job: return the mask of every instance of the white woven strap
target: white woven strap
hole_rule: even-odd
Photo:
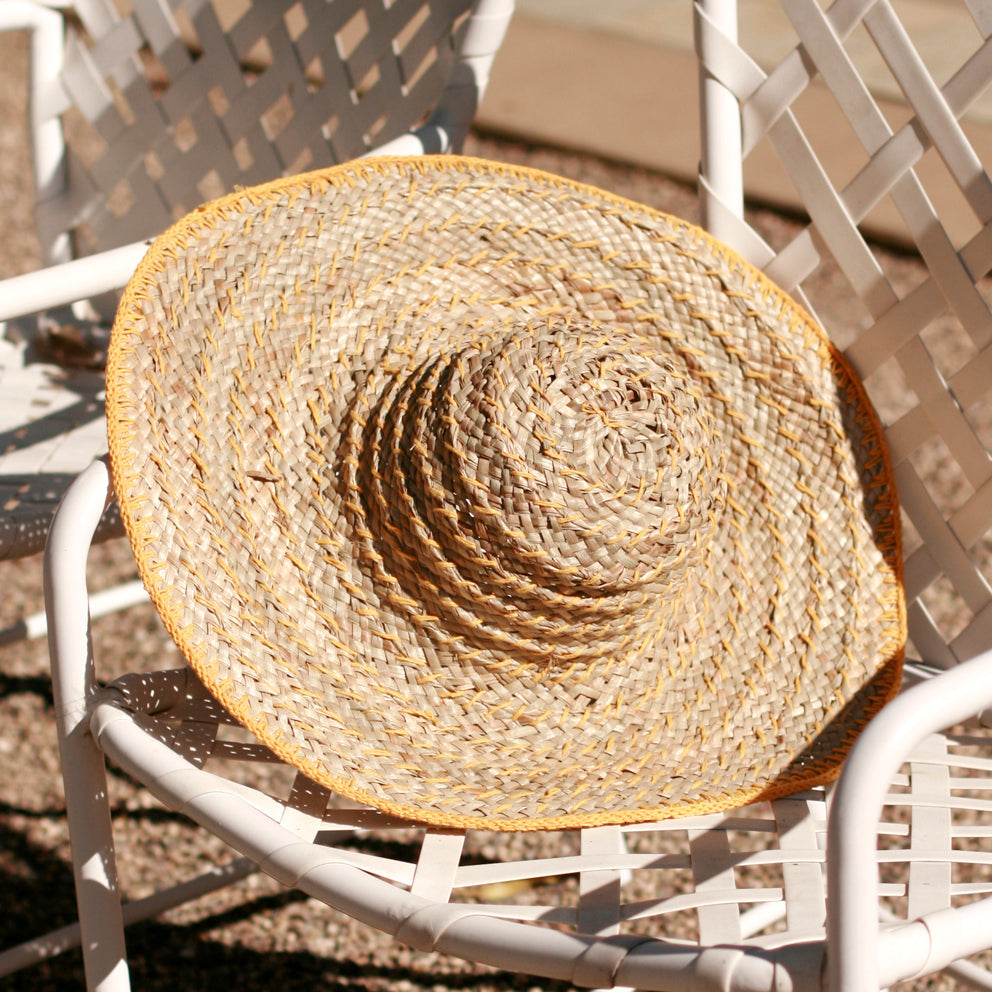
[[[935,79],[888,0],[852,0],[823,8],[812,0],[785,0],[783,5],[800,43],[775,66],[761,66],[697,6],[697,48],[705,67],[740,103],[745,154],[767,140],[774,147],[813,223],[774,254],[728,219],[722,221],[749,257],[792,293],[829,257],[843,279],[831,292],[852,293],[863,303],[865,317],[860,326],[830,324],[831,299],[814,296],[807,301],[858,370],[886,424],[906,528],[905,582],[913,649],[928,662],[946,667],[992,644],[992,561],[984,546],[992,524],[992,434],[989,429],[992,314],[979,285],[992,265],[992,183],[960,119],[992,82],[991,18],[986,4],[970,4],[977,46]],[[924,282],[904,290],[886,274],[889,263],[868,236],[873,210],[891,203],[909,241],[916,245],[928,269]],[[902,95],[901,123],[892,125],[893,104],[879,94],[862,55],[866,40]],[[854,172],[836,170],[834,149],[840,142],[859,147],[861,159]],[[726,212],[704,178],[702,192],[711,212]],[[820,141],[823,112],[839,122],[827,141]]]
[[[425,118],[439,96],[455,57],[455,27],[471,0],[398,0],[392,3],[257,2],[228,9],[201,1],[134,0],[131,12],[122,16],[109,0],[81,0],[76,6],[84,31],[69,34],[61,77],[67,100],[75,110],[65,122],[70,149],[68,188],[41,206],[39,224],[47,236],[67,223],[76,228],[80,250],[93,251],[153,235],[196,205],[233,188],[355,157],[409,130]],[[484,78],[494,47],[465,55]]]

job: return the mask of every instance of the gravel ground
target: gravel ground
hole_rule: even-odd
[[[321,989],[390,992],[565,988],[555,983],[539,982],[397,947],[387,938],[255,876],[221,895],[129,930],[130,961],[135,989],[175,989],[179,968],[184,989]],[[0,675],[0,883],[7,910],[0,915],[0,948],[74,919],[74,899],[44,642],[3,647]],[[186,873],[188,865],[203,867],[225,859],[223,846],[202,836],[182,820],[160,810],[121,775],[112,776],[111,791],[121,838],[122,871],[129,896],[144,895],[154,883]],[[31,231],[28,167],[23,134],[25,57],[23,39],[0,37],[0,219],[0,275],[34,268],[39,253]],[[466,152],[531,165],[579,179],[692,220],[699,216],[694,191],[657,175],[579,155],[475,135]],[[97,657],[127,660],[127,668],[151,669],[168,663],[172,650],[149,607],[94,623]],[[42,606],[39,559],[0,564],[0,629]],[[80,955],[72,952],[9,979],[6,988],[27,992],[77,987],[83,982]],[[133,573],[128,549],[120,542],[95,550],[91,567],[94,585],[101,586]],[[824,302],[823,315],[831,321],[860,320],[835,274],[825,273],[815,289]],[[752,216],[756,227],[772,242],[781,242],[796,228],[793,220],[759,211]],[[919,278],[919,265],[894,253],[885,260],[894,280]],[[103,674],[123,670],[124,662],[110,661]]]

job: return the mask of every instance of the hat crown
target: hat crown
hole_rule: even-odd
[[[532,662],[570,663],[643,650],[643,638],[663,627],[665,617],[684,603],[687,573],[699,567],[726,498],[725,451],[700,384],[685,360],[628,330],[601,327],[577,317],[565,322],[487,328],[484,318],[477,335],[465,335],[462,346],[390,375],[364,429],[352,432],[362,479],[355,490],[371,495],[372,538],[385,566],[428,613],[443,618],[443,628],[457,630],[470,649],[512,650]]]

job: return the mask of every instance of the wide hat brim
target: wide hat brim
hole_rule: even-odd
[[[390,813],[435,825],[543,829],[642,821],[713,811],[823,783],[834,776],[859,729],[897,690],[906,635],[898,511],[881,427],[855,374],[805,312],[756,270],[694,226],[598,190],[532,170],[450,156],[357,162],[235,193],[186,217],[155,242],[124,292],[108,361],[107,405],[113,482],[143,580],[170,632],[204,685],[268,747],[321,785]]]

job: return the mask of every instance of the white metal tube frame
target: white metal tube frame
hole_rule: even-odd
[[[900,942],[899,960],[891,953],[879,960],[878,883],[876,855],[877,827],[893,778],[906,757],[927,736],[977,715],[992,704],[992,650],[908,689],[887,706],[870,723],[852,748],[834,793],[829,819],[827,861],[829,899],[827,924],[829,992],[876,992],[883,985],[933,970],[980,948],[992,930],[992,900],[987,900],[932,915],[913,926],[913,941]],[[931,953],[931,943],[941,948],[941,961]],[[880,963],[887,961],[889,967],[880,975]],[[932,940],[939,929],[941,940]]]
[[[67,812],[87,983],[90,992],[121,992],[130,988],[123,937],[123,922],[107,793],[105,761],[89,731],[89,710],[97,688],[90,641],[86,569],[87,552],[95,530],[111,495],[107,465],[101,460],[82,473],[67,492],[52,523],[45,552],[45,595],[57,726],[65,787]]]
[[[111,828],[106,806],[103,752],[140,779],[163,802],[220,836],[269,874],[410,945],[592,987],[672,988],[693,974],[692,987],[723,992],[733,989],[779,991],[808,985],[823,949],[805,945],[769,950],[741,947],[702,948],[642,937],[602,938],[552,931],[489,916],[473,906],[430,902],[342,862],[333,850],[307,843],[280,823],[273,810],[239,790],[225,791],[222,780],[196,767],[148,734],[122,709],[98,698],[88,632],[85,562],[91,536],[111,491],[104,461],[92,465],[70,488],[53,524],[46,553],[46,591],[57,715],[67,777],[67,797],[88,981],[97,992],[128,989]],[[992,651],[907,690],[870,723],[851,752],[833,798],[828,845],[827,987],[832,992],[875,992],[882,986],[939,968],[982,947],[992,926],[992,899],[945,911],[880,932],[876,856],[877,824],[894,775],[914,747],[926,736],[992,705],[992,655]],[[140,769],[128,756],[142,753]]]
[[[735,95],[709,73],[700,59],[699,80],[701,140],[700,183],[702,187],[700,203],[702,225],[717,239],[733,243],[734,228],[724,229],[723,212],[737,219],[743,218],[742,126],[739,106]],[[737,8],[738,0],[696,0],[699,8],[729,39],[736,40],[738,27]]]
[[[39,196],[49,195],[63,187],[65,179],[64,174],[65,147],[59,114],[68,103],[59,79],[62,64],[64,41],[64,15],[56,10],[23,0],[5,0],[0,6],[0,31],[25,30],[29,32],[31,49],[28,124],[30,131],[35,189]],[[65,261],[69,256],[68,237],[62,236],[52,244],[42,245],[46,263]]]
[[[11,277],[0,282],[0,322],[45,310],[66,305],[124,287],[147,250],[149,242],[141,241],[97,254]]]

